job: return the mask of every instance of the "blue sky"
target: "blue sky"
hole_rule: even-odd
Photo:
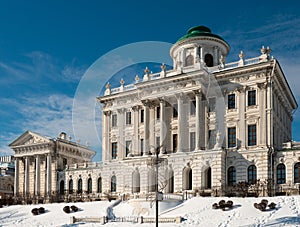
[[[288,1],[288,5],[281,1],[253,1],[249,2],[233,1],[228,1],[220,3],[209,1],[197,1],[191,0],[187,2],[161,1],[91,1],[1,1],[0,6],[0,135],[0,154],[7,154],[11,153],[7,145],[28,129],[48,136],[55,137],[63,130],[75,138],[72,123],[72,106],[77,87],[86,71],[97,59],[110,51],[127,44],[144,41],[157,41],[173,43],[182,36],[191,26],[204,25],[210,27],[213,33],[220,35],[230,44],[231,50],[226,62],[238,61],[238,53],[243,50],[247,59],[258,56],[262,45],[271,47],[273,56],[278,59],[283,69],[298,102],[300,95],[300,82],[298,78],[300,74],[300,2],[295,0]],[[300,114],[297,110],[294,116],[293,139],[300,141]],[[93,149],[97,150],[96,161],[100,160],[100,145],[89,141]],[[136,73],[132,70],[121,73],[131,82]],[[138,74],[142,74],[140,67],[134,67]],[[99,94],[102,88],[103,81],[99,81]],[[76,138],[85,143],[84,139]]]

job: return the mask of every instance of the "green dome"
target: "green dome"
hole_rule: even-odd
[[[217,38],[222,40],[225,41],[219,36],[211,33],[211,31],[208,27],[204,26],[195,26],[197,27],[193,27],[188,30],[187,34],[180,38],[177,42],[179,42],[189,38],[204,36]]]

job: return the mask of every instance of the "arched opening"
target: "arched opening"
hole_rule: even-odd
[[[185,66],[189,66],[194,64],[194,59],[193,54],[192,56],[191,54],[187,56],[185,60]]]
[[[140,192],[140,174],[138,170],[135,170],[132,174],[132,193],[136,193]]]
[[[87,185],[88,183],[87,187],[88,185],[87,189],[88,187],[87,193],[88,191],[88,194],[92,193],[92,179],[90,178],[89,177],[88,181]]]
[[[248,168],[248,183],[250,184],[254,184],[256,183],[257,175],[257,169],[255,165],[250,165]]]
[[[213,56],[210,54],[206,54],[205,57],[204,62],[205,60],[206,66],[211,67],[213,66]]]
[[[97,181],[97,193],[102,193],[102,179],[100,176]]]
[[[174,172],[172,169],[168,171],[167,174],[167,185],[166,190],[167,188],[166,192],[169,193],[174,193]]]
[[[235,167],[232,166],[228,168],[227,177],[227,181],[229,186],[234,186],[236,183],[236,171]]]
[[[192,169],[189,167],[185,167],[183,171],[183,190],[192,190]]]
[[[61,180],[60,183],[60,195],[64,195],[64,180]]]
[[[78,193],[82,193],[82,180],[81,177],[78,181],[78,185],[77,190]]]
[[[277,167],[277,184],[285,184],[286,182],[286,176],[285,165],[281,163],[281,165],[280,163]]]
[[[299,162],[295,164],[294,167],[294,183],[300,183],[300,162]]]
[[[71,178],[69,181],[69,194],[72,194],[73,192],[73,181]]]
[[[115,175],[111,177],[111,192],[116,192],[116,188],[117,184],[116,180],[116,176]]]
[[[149,170],[148,175],[148,184],[149,182],[148,187],[148,191],[151,192],[155,192],[156,190],[156,182],[155,178],[156,179],[155,175],[155,171],[153,170]]]
[[[211,189],[212,185],[212,178],[211,171],[211,167],[210,167],[208,168],[207,168],[206,172],[205,176],[206,174],[206,183],[205,188],[210,189]]]

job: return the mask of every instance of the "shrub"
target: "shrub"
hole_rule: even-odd
[[[69,206],[65,206],[63,209],[64,212],[66,213],[70,213],[70,207]]]
[[[72,204],[71,208],[73,212],[77,212],[78,211],[78,207],[77,207],[73,205]]]
[[[32,214],[34,215],[38,215],[39,213],[39,212],[38,208],[33,208],[31,211]]]
[[[44,207],[40,207],[38,210],[39,214],[45,213],[45,211]]]

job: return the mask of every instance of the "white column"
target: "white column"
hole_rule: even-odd
[[[166,100],[160,99],[160,144],[161,148],[160,149],[160,153],[162,154],[166,148],[166,130],[165,115],[165,105],[166,105],[165,101]]]
[[[47,195],[51,195],[51,156],[49,153],[47,156]]]
[[[149,108],[149,140],[150,150],[152,154],[154,154],[156,146],[156,142],[155,125],[155,107],[156,106],[152,105]]]
[[[135,154],[139,154],[139,113],[138,115],[139,108],[138,106],[134,106],[133,108],[132,106],[133,114],[133,120],[134,124],[133,127],[134,133],[133,133],[134,135],[132,143],[133,143],[132,146],[133,144],[133,149],[132,153]]]
[[[19,192],[19,159],[17,158],[15,158],[15,171],[14,186],[14,196],[18,196]]]
[[[182,94],[180,94],[176,96],[178,105],[178,136],[177,134],[178,141],[178,145],[177,152],[182,152],[183,150],[183,132],[183,100]]]
[[[246,140],[246,129],[247,131],[246,124],[245,115],[247,103],[247,95],[246,97],[247,87],[245,86],[241,89],[239,104],[239,125],[237,125],[236,131],[237,133],[239,129],[240,136],[236,135],[236,138],[240,138],[241,142],[241,149],[245,149],[247,141]],[[238,143],[237,146],[239,145]]]
[[[110,143],[109,145],[110,138],[109,140],[110,123],[110,119],[111,111],[103,111],[102,117],[103,121],[102,119],[103,124],[102,129],[102,139],[103,137],[102,144],[102,160],[105,161],[109,161],[109,157],[110,157],[109,153]]]
[[[259,102],[259,107],[261,119],[259,119],[260,124],[257,124],[257,144],[261,146],[266,146],[266,132],[267,134],[266,127],[266,114],[265,116],[266,110],[266,101],[265,103],[266,95],[266,83],[260,83],[259,85],[258,83],[259,90],[258,94],[259,94],[260,101]]]
[[[203,63],[204,63],[204,52],[203,47],[200,47],[200,62]]]
[[[199,46],[195,46],[194,49],[194,64],[198,63],[200,61],[199,52]]]
[[[36,157],[35,163],[36,161],[35,178],[35,194],[37,197],[40,193],[40,157],[38,154]]]
[[[219,60],[218,53],[218,47],[214,47],[214,53],[213,60],[214,66],[218,65],[218,58]]]
[[[150,104],[149,100],[146,100],[143,102],[144,106],[144,155],[148,154],[150,150],[149,137],[149,108]]]
[[[205,125],[201,125],[201,117],[202,119],[201,112],[201,93],[198,91],[193,92],[195,93],[196,109],[196,113],[195,111],[196,117],[196,133],[195,131],[196,139],[196,144],[195,149],[196,151],[201,149],[201,128],[205,127],[203,126]],[[202,137],[204,136],[203,134]]]
[[[29,157],[25,157],[25,171],[24,175],[25,179],[24,180],[24,190],[25,196],[26,198],[28,194],[29,182],[29,162],[28,164],[29,160],[28,161]]]
[[[125,130],[124,132],[125,120],[124,114],[125,110],[122,108],[117,110],[118,114],[118,126],[119,130],[118,134],[118,151],[117,158],[118,160],[122,160],[125,156]]]
[[[268,80],[266,90],[266,112],[267,132],[266,131],[267,139],[267,145],[269,146],[273,146],[273,138],[272,131],[273,131],[272,118],[271,120],[272,116],[271,112],[272,110],[272,104],[271,106],[272,100],[272,96],[271,91],[272,91],[271,87],[271,83],[272,83],[270,78],[268,78]]]

